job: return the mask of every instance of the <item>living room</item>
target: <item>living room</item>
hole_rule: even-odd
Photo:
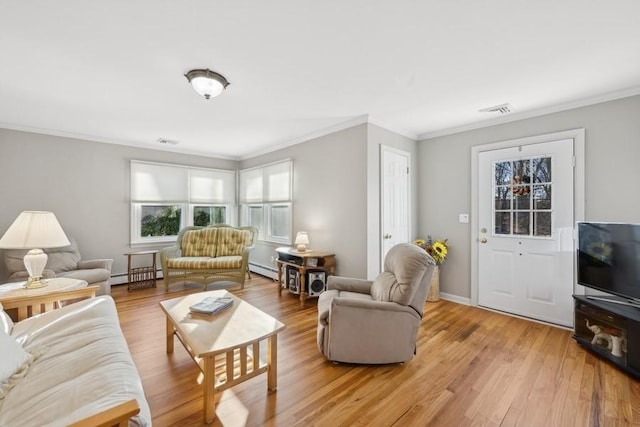
[[[640,126],[640,83],[637,79],[638,50],[627,49],[628,44],[638,47],[637,33],[631,33],[620,47],[628,61],[624,66],[630,76],[616,87],[604,85],[570,99],[554,96],[555,87],[545,91],[549,103],[518,112],[513,87],[493,98],[483,97],[469,102],[475,111],[492,103],[483,103],[498,98],[513,103],[513,113],[447,129],[416,134],[388,125],[374,115],[351,114],[333,122],[317,120],[315,130],[275,141],[268,149],[253,149],[238,155],[214,154],[161,146],[153,141],[145,143],[133,136],[100,136],[100,108],[93,113],[94,131],[87,133],[86,128],[62,129],[56,123],[22,121],[12,115],[8,88],[13,77],[4,77],[3,107],[0,111],[0,175],[4,208],[0,213],[0,234],[8,228],[22,210],[44,210],[54,212],[66,233],[77,240],[83,259],[113,258],[112,283],[126,283],[127,257],[122,255],[132,250],[131,235],[130,161],[135,160],[224,170],[239,171],[287,159],[293,162],[293,195],[292,238],[298,230],[308,231],[312,248],[336,253],[338,275],[373,279],[381,269],[380,146],[387,146],[410,154],[410,240],[429,235],[450,241],[449,257],[440,270],[440,293],[445,303],[473,310],[478,304],[474,246],[478,245],[477,230],[472,228],[478,217],[473,195],[478,182],[472,167],[474,147],[579,129],[584,131],[584,179],[576,184],[584,189],[583,216],[585,220],[637,223],[640,200],[634,193],[633,184],[640,180],[638,169]],[[253,270],[262,274],[275,267],[273,257],[279,244],[260,241],[249,257]],[[608,25],[621,31],[627,26],[615,22],[633,14],[634,5],[628,4],[609,16]],[[231,86],[211,103],[234,96],[233,88],[242,86],[242,80],[230,74]],[[56,104],[43,102],[39,115],[55,117]],[[604,61],[599,49],[586,49],[577,56],[594,54],[592,62]],[[179,73],[180,87],[188,97],[198,97]],[[159,249],[166,245],[134,245],[134,250]],[[7,267],[0,262],[0,283],[7,282]],[[34,105],[40,101],[25,89],[23,95]],[[460,223],[460,214],[470,214],[472,223]],[[529,74],[517,82],[516,87],[527,87]],[[135,120],[145,122],[145,111],[140,111]],[[206,62],[184,66],[220,66]],[[590,86],[590,80],[586,78],[575,85]],[[637,408],[638,394],[628,398]],[[242,145],[228,138],[227,145]],[[572,69],[576,77],[583,68]],[[230,221],[239,226],[240,218]]]

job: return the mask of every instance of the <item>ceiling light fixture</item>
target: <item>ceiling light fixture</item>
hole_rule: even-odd
[[[208,69],[197,69],[187,72],[185,76],[196,92],[208,99],[218,96],[229,84],[226,78],[220,74]]]

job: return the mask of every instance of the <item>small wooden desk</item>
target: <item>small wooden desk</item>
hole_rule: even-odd
[[[92,286],[88,287],[86,281],[82,280],[66,278],[53,278],[46,280],[48,286],[35,289],[27,289],[20,287],[14,290],[13,287],[22,285],[27,282],[19,282],[6,284],[1,286],[8,287],[12,287],[12,290],[5,292],[0,291],[0,301],[6,311],[17,309],[17,317],[13,320],[20,321],[29,317],[59,308],[66,301],[95,297],[96,291],[99,290],[99,286]]]
[[[128,257],[128,290],[150,287],[156,287],[157,277],[157,258],[158,250],[148,250],[146,251],[138,251],[128,252],[124,254]],[[137,267],[133,267],[132,257],[142,255],[152,255],[152,262],[150,266]]]
[[[335,274],[335,254],[313,250],[308,250],[304,252],[299,252],[293,248],[289,247],[281,247],[276,249],[278,256],[276,262],[278,273],[278,295],[280,296],[283,288],[287,285],[283,279],[283,271],[287,266],[295,268],[299,272],[300,278],[300,302],[302,307],[304,307],[306,298],[309,298],[307,290],[306,279],[306,274],[308,270],[322,270],[328,274]]]

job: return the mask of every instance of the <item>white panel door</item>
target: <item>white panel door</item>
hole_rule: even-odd
[[[391,247],[398,243],[409,242],[409,226],[410,214],[409,191],[409,153],[386,147],[381,145],[381,208],[381,222],[382,226],[381,233],[381,271],[383,268],[384,258]]]
[[[479,153],[478,202],[479,211],[478,250],[479,274],[478,301],[479,305],[494,309],[566,326],[571,326],[573,322],[573,268],[574,246],[573,232],[574,218],[574,172],[574,154],[573,139],[567,139],[483,152]]]

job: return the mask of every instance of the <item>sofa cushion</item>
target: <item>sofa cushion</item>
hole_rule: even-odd
[[[121,331],[114,301],[109,297],[98,297],[81,301],[16,323],[11,336],[27,351],[38,356],[29,368],[28,373],[7,393],[0,411],[0,426],[65,426],[135,397],[140,407],[140,413],[133,418],[129,425],[151,426],[151,417],[138,372]]]
[[[242,265],[242,256],[224,256],[215,258],[207,257],[186,257],[172,258],[167,260],[167,268],[186,269],[239,269]]]
[[[216,243],[218,236],[218,232],[217,228],[202,228],[204,229],[189,230],[184,233],[181,244],[182,253],[184,257],[216,257]]]
[[[48,256],[46,268],[52,270],[57,273],[74,270],[76,270],[78,262],[82,259],[76,242],[74,239],[69,237],[70,245],[65,247],[44,249],[44,251]]]
[[[21,345],[14,339],[8,335],[5,331],[1,330],[0,333],[0,347],[2,350],[0,353],[0,383],[2,383],[2,390],[4,390],[7,383],[9,383],[12,376],[24,369],[25,364],[29,362],[31,355],[23,349]],[[0,392],[0,396],[5,395]]]
[[[216,253],[215,257],[242,255],[251,238],[251,233],[247,230],[240,230],[228,227],[219,228],[218,233],[218,241]]]

